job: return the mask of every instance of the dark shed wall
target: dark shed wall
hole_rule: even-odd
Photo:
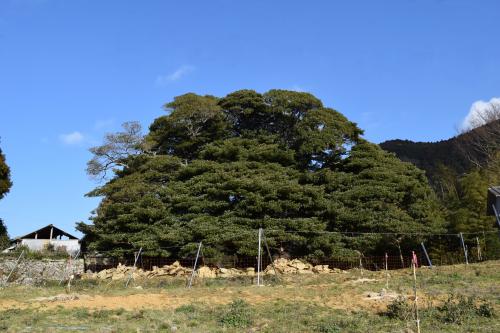
[[[495,186],[497,187],[493,187],[489,188],[488,193],[488,204],[487,211],[488,215],[494,215],[494,211],[492,206],[495,206],[496,210],[500,215],[500,186]]]

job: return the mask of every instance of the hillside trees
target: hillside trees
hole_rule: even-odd
[[[173,102],[166,104],[168,114],[154,120],[147,135],[140,143],[140,150],[121,159],[122,168],[116,168],[112,179],[87,195],[103,198],[92,219],[93,224],[78,223],[78,229],[85,234],[85,242],[90,249],[119,252],[142,247],[150,254],[183,255],[192,250],[197,242],[203,239],[207,255],[236,254],[244,256],[255,254],[256,228],[265,228],[270,245],[274,250],[282,249],[292,255],[316,258],[329,257],[356,250],[372,254],[392,241],[393,246],[399,246],[398,236],[376,237],[347,236],[328,232],[408,232],[441,230],[443,223],[434,196],[422,172],[361,138],[362,130],[337,111],[323,106],[322,102],[311,94],[280,90],[271,90],[263,94],[250,90],[240,90],[221,98],[188,94],[176,97]]]
[[[3,154],[1,148],[0,150],[0,199],[2,199],[5,195],[5,194],[9,192],[10,188],[12,185],[10,178],[10,170],[6,162],[4,154]]]
[[[442,196],[443,188],[449,184],[443,184],[443,177],[447,180],[451,174],[456,180],[463,174],[486,167],[496,156],[500,149],[500,105],[491,105],[490,108],[471,120],[474,125],[461,132],[455,137],[437,142],[414,142],[407,140],[390,140],[379,144],[383,149],[394,153],[401,159],[412,163],[426,171],[427,176],[437,193]]]
[[[10,177],[10,169],[6,163],[4,154],[0,148],[0,200],[4,197],[6,193],[8,193],[12,184]],[[7,230],[1,218],[0,219],[0,250],[7,246],[9,242],[8,233],[7,235]]]
[[[456,137],[447,140],[431,143],[396,140],[386,141],[380,145],[386,150],[393,152],[403,160],[408,161],[425,170],[428,178],[442,204],[445,217],[449,224],[449,232],[454,233],[465,232],[494,232],[496,228],[494,218],[486,215],[486,199],[488,186],[500,184],[500,104],[496,103],[489,103],[479,112],[473,113],[468,120],[470,126],[466,128]],[[500,247],[496,236],[489,241],[490,250],[493,246]],[[478,242],[474,238],[473,243]]]
[[[10,243],[8,234],[7,229],[2,219],[0,219],[0,251],[3,250],[8,247]]]
[[[471,232],[492,231],[496,230],[495,222],[495,218],[486,214],[487,196],[487,190],[490,185],[500,184],[500,153],[497,153],[484,168],[474,170],[457,178],[454,188],[445,192],[444,202],[446,209],[447,218],[450,222],[450,230],[454,232]]]

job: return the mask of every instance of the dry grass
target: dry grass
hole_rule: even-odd
[[[400,332],[414,325],[411,320],[392,319],[384,315],[388,305],[399,295],[409,298],[412,293],[412,277],[409,270],[390,271],[389,290],[383,292],[386,282],[385,272],[351,270],[345,273],[318,275],[299,275],[287,276],[279,280],[269,277],[265,279],[266,286],[258,288],[250,278],[199,280],[192,289],[185,289],[185,281],[172,278],[136,281],[127,289],[121,281],[106,282],[86,281],[76,281],[70,294],[65,293],[64,287],[53,285],[38,287],[11,286],[0,291],[0,328],[7,331],[46,332],[82,331],[91,332],[220,332]],[[446,301],[450,294],[457,294],[489,302],[496,313],[500,313],[500,261],[479,264],[439,267],[432,270],[423,268],[418,271],[418,278],[423,331],[464,332],[499,332],[500,327],[495,318],[472,316],[459,324],[451,324],[442,319],[442,314],[436,309]]]

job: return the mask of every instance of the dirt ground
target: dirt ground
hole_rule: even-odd
[[[206,295],[199,297],[179,297],[163,294],[139,294],[123,296],[98,296],[76,295],[76,299],[68,300],[46,301],[34,301],[29,303],[13,301],[2,302],[0,309],[17,308],[25,308],[30,307],[51,309],[60,306],[68,308],[109,309],[118,309],[122,308],[126,310],[147,309],[160,309],[167,308],[174,309],[180,306],[193,303],[194,300],[200,303],[206,303],[214,305],[230,303],[234,298],[229,295],[221,295],[216,292],[211,295]],[[293,300],[300,301],[309,301],[338,309],[354,309],[358,308],[373,309],[373,303],[378,303],[380,300],[367,301],[362,295],[345,295],[337,298],[325,301],[318,297],[313,299],[300,297],[293,297]],[[269,302],[287,299],[291,301],[290,297],[276,293],[271,293],[267,296],[258,295],[254,295],[249,292],[242,292],[237,296],[253,305],[257,305],[264,302]]]
[[[123,309],[127,310],[148,309],[174,309],[194,302],[215,305],[220,305],[229,303],[236,298],[243,299],[254,306],[265,302],[272,302],[281,300],[303,302],[312,302],[335,309],[378,311],[385,308],[386,304],[395,298],[394,293],[390,294],[375,292],[364,292],[348,287],[353,284],[354,280],[342,283],[345,287],[340,295],[335,292],[340,285],[335,284],[335,291],[331,290],[332,284],[319,283],[305,286],[281,285],[259,287],[255,286],[248,286],[233,288],[224,287],[220,288],[194,288],[190,290],[169,290],[152,293],[145,290],[131,288],[134,293],[127,295],[89,295],[81,293],[75,294],[61,294],[45,297],[39,297],[22,301],[7,299],[0,299],[0,309],[25,308],[52,309],[62,306],[66,308],[109,309]],[[366,285],[377,280],[360,282]]]
[[[122,285],[114,287],[115,292],[98,291],[88,292],[82,290],[67,294],[61,293],[61,289],[50,290],[44,297],[26,297],[20,300],[15,297],[0,297],[0,310],[17,308],[50,309],[61,307],[70,308],[105,309],[109,310],[116,309],[132,310],[143,309],[174,309],[186,304],[199,303],[217,305],[227,304],[236,299],[242,299],[252,305],[256,305],[278,301],[309,302],[334,309],[357,311],[361,310],[376,313],[384,310],[400,293],[411,298],[412,292],[412,279],[409,270],[391,271],[391,287],[386,292],[386,276],[384,272],[365,272],[363,276],[359,271],[353,270],[343,274],[327,274],[320,276],[297,276],[285,278],[281,283],[259,287],[254,285],[220,286],[195,286],[191,289],[181,288],[142,288],[137,280],[135,285],[126,289]],[[461,279],[455,281],[453,267],[433,271],[421,269],[420,278],[420,286],[419,299],[422,304],[431,299],[435,301],[440,299],[439,291],[429,295],[430,287],[434,285],[438,278],[460,285]],[[484,265],[478,267],[489,272],[498,267],[496,262],[494,267]],[[470,269],[465,271],[477,280],[478,273]],[[439,282],[436,289],[445,291]],[[427,284],[426,279],[433,282]],[[494,293],[499,293],[495,288]]]

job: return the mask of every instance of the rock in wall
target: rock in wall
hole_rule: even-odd
[[[84,263],[82,259],[78,260],[72,260],[70,265],[69,261],[65,259],[53,260],[48,259],[36,260],[21,260],[12,273],[8,281],[6,281],[9,274],[16,264],[16,259],[5,259],[0,261],[0,285],[11,284],[19,284],[40,285],[48,281],[58,281],[62,279],[67,279],[72,275],[81,275],[84,271]]]

